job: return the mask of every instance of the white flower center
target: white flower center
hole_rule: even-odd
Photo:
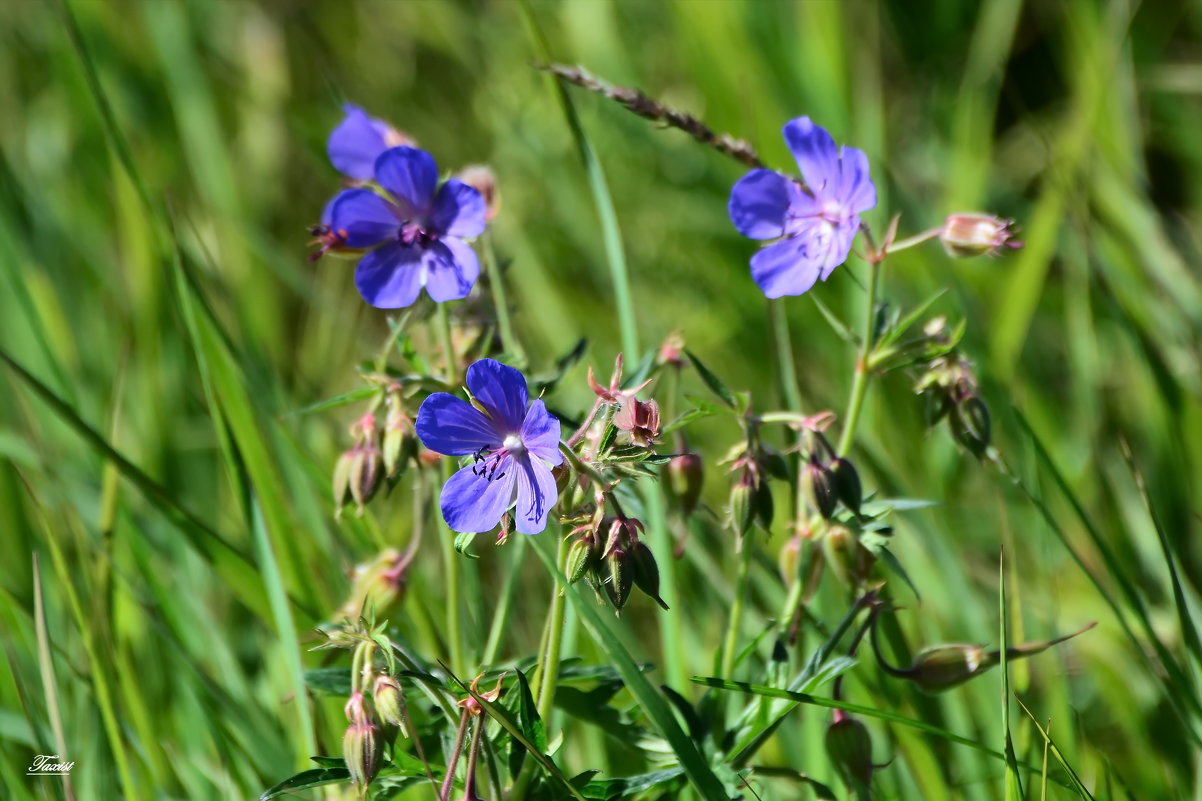
[[[519,434],[510,434],[503,439],[502,447],[514,456],[519,456],[525,453],[525,447]]]

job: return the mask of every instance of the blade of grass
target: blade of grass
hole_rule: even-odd
[[[67,750],[64,735],[55,674],[46,619],[38,555],[35,551],[32,557],[32,569],[34,586],[35,624],[37,640],[38,660],[47,712],[54,738],[56,750],[61,759],[66,760]],[[61,776],[64,792],[68,801],[73,801],[74,794],[69,771]]]
[[[1009,666],[1007,653],[1009,645],[1008,607],[1006,601],[1004,550],[999,554],[999,624],[1001,695],[1004,751],[1006,766],[1004,785],[1004,797],[1010,801],[1022,801],[1024,794],[1012,737],[1010,723],[1010,711]]]

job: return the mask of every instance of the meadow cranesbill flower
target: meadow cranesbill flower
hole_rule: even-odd
[[[728,207],[730,217],[739,233],[756,240],[779,240],[757,252],[751,259],[751,275],[768,298],[804,294],[820,277],[823,281],[846,260],[860,225],[859,214],[876,206],[876,191],[868,175],[868,160],[862,151],[849,147],[838,148],[829,133],[805,116],[788,122],[783,129],[784,137],[799,166],[805,185],[768,169],[755,169],[743,177],[732,189]]]
[[[392,147],[403,145],[414,146],[414,141],[385,122],[370,116],[362,109],[352,104],[345,104],[345,117],[331,133],[327,143],[327,152],[333,166],[347,177],[357,181],[367,182],[373,180],[375,162],[384,151]]]
[[[526,380],[520,371],[490,359],[478,360],[467,369],[466,383],[473,400],[472,404],[445,392],[430,395],[419,409],[416,426],[418,436],[429,450],[452,456],[472,456],[472,463],[461,468],[446,482],[439,501],[446,523],[459,533],[482,533],[495,528],[515,501],[516,531],[535,535],[545,529],[548,513],[557,500],[557,487],[550,468],[561,464],[559,420],[548,412],[541,398],[529,403]]]
[[[467,297],[479,274],[478,256],[463,239],[478,236],[485,228],[485,201],[477,190],[452,177],[439,187],[436,162],[427,152],[404,146],[386,150],[375,162],[374,175],[386,196],[364,188],[344,190],[332,203],[330,228],[346,248],[376,248],[363,256],[357,266],[355,280],[362,297],[373,306],[389,309],[407,307],[416,300],[423,286],[432,299],[439,302]]]

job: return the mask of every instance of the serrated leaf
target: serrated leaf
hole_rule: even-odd
[[[737,409],[738,403],[735,397],[720,379],[711,371],[690,351],[686,349],[684,352],[703,381],[725,404],[729,408],[733,410]]]

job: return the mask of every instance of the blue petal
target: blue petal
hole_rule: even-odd
[[[500,445],[503,439],[489,419],[469,403],[448,393],[434,393],[427,397],[419,409],[415,426],[416,433],[426,448],[441,454],[458,456],[474,454],[486,447],[492,448]]]
[[[479,262],[474,250],[467,244],[455,238],[446,238],[425,248],[422,258],[425,271],[425,287],[431,298],[438,302],[465,298],[470,292],[479,275]]]
[[[514,511],[515,528],[520,534],[538,534],[544,530],[549,512],[557,500],[557,487],[549,467],[538,458],[527,455],[518,461],[518,473],[517,500]]]
[[[758,169],[750,172],[738,181],[732,189],[728,205],[728,213],[736,229],[745,236],[754,239],[770,239],[782,236],[793,196],[799,193],[792,181],[777,173],[766,169]]]
[[[328,139],[327,150],[331,162],[338,171],[353,179],[367,181],[372,180],[375,161],[387,147],[385,139],[386,126],[381,122],[372,118],[359,108],[349,104],[344,107],[346,115],[339,125],[335,128]]]
[[[786,123],[783,129],[784,138],[796,160],[808,189],[816,194],[824,191],[827,184],[833,184],[839,179],[839,151],[833,139],[826,130],[814,124],[809,117],[802,117]]]
[[[457,179],[450,179],[437,191],[430,214],[430,225],[438,235],[465,238],[478,237],[486,228],[486,203],[479,191]]]
[[[350,189],[342,192],[332,200],[328,207],[330,228],[345,238],[347,245],[352,248],[367,248],[398,236],[400,224],[393,207],[372,191],[365,189]]]
[[[563,456],[559,449],[561,430],[560,421],[548,412],[542,399],[536,399],[531,403],[521,427],[521,437],[524,447],[534,455],[554,466],[562,464]]]
[[[853,216],[838,225],[824,243],[821,252],[812,246],[810,251],[813,257],[818,261],[820,268],[820,278],[824,281],[833,273],[834,269],[845,262],[851,250],[854,239],[858,232],[860,222],[858,216]]]
[[[801,295],[810,289],[819,277],[820,265],[806,255],[806,241],[798,237],[792,237],[759,250],[751,259],[751,274],[767,298],[776,298],[787,295]]]
[[[839,200],[849,213],[859,214],[874,208],[877,202],[875,186],[869,177],[869,166],[866,154],[861,150],[850,147],[844,147],[842,152],[841,173],[838,191]]]
[[[519,433],[525,417],[528,398],[526,380],[520,371],[491,359],[480,359],[468,368],[466,375],[467,386],[473,397],[488,409],[498,430],[510,433]]]
[[[518,473],[522,472],[511,457],[503,457],[492,480],[474,473],[472,465],[459,469],[445,484],[440,495],[440,505],[444,519],[451,529],[460,533],[482,533],[495,528],[512,502],[514,483]]]
[[[401,146],[388,149],[375,162],[374,172],[376,181],[396,198],[403,218],[410,219],[426,216],[429,212],[437,182],[437,166],[430,153],[411,147]]]
[[[356,269],[355,283],[365,301],[378,308],[391,309],[407,307],[417,299],[421,288],[421,274],[420,249],[396,242],[391,242],[363,256]]]

